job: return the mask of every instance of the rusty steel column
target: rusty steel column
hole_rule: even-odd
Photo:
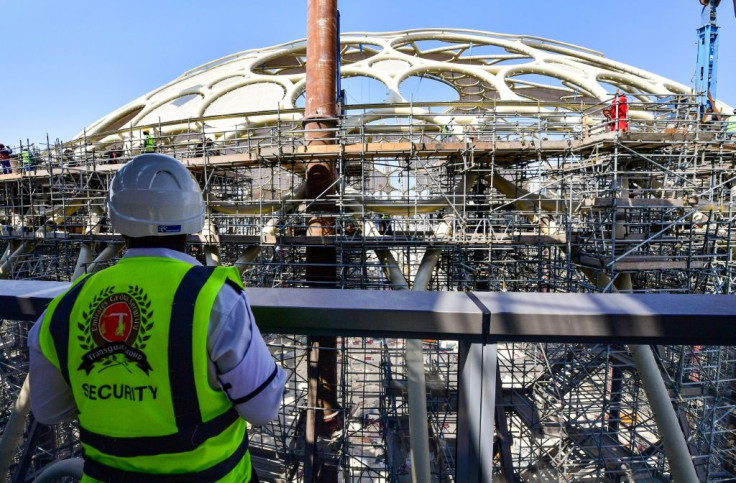
[[[338,42],[337,37],[337,0],[308,0],[307,34],[306,99],[304,120],[305,136],[308,145],[324,145],[336,143],[337,110],[336,99]],[[335,181],[335,162],[317,159],[309,162],[307,168],[307,198],[316,198]]]
[[[308,146],[336,144],[337,110],[336,102],[338,39],[338,23],[337,0],[308,0],[306,100],[304,119],[305,138]],[[337,482],[337,468],[315,455],[318,437],[328,437],[342,425],[337,398],[337,346],[335,337],[310,337],[308,341],[309,347],[309,364],[308,405],[306,417],[306,445],[304,468],[304,481]],[[317,288],[336,288],[336,250],[334,245],[336,204],[326,197],[335,193],[336,166],[334,160],[312,159],[308,162],[306,173],[306,197],[309,201],[309,211],[314,214],[307,222],[307,235],[316,238],[323,238],[324,246],[306,246],[306,286]]]

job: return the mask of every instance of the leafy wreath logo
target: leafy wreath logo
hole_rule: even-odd
[[[101,290],[90,302],[86,311],[82,311],[83,322],[78,322],[78,328],[80,332],[77,336],[81,347],[85,352],[78,370],[85,370],[88,375],[97,363],[101,364],[100,372],[115,366],[123,366],[129,373],[131,363],[136,365],[147,374],[152,370],[143,351],[151,335],[154,324],[152,319],[153,313],[148,295],[138,285],[129,285],[126,293],[115,293],[115,286],[109,286]]]

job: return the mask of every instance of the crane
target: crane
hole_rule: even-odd
[[[698,29],[698,42],[697,69],[695,77],[695,91],[700,107],[701,116],[708,112],[713,112],[718,116],[714,100],[716,95],[717,77],[718,35],[718,27],[716,23],[716,9],[722,0],[698,0],[703,7],[701,14],[701,25]],[[736,0],[733,0],[735,15],[736,13]]]

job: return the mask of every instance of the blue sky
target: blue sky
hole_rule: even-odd
[[[183,0],[120,1],[104,0],[0,0],[2,16],[0,51],[2,106],[0,117],[0,142],[16,145],[20,139],[44,143],[47,136],[67,140],[104,115],[205,62],[244,50],[269,46],[306,37],[306,0],[212,0],[208,2]],[[342,31],[387,31],[432,27],[465,28],[512,34],[534,35],[576,44],[602,52],[606,57],[645,69],[691,86],[696,60],[696,30],[700,23],[701,6],[697,0],[619,0],[614,2],[591,0],[369,0],[340,0]],[[719,7],[720,49],[717,98],[736,106],[736,20],[730,0]]]

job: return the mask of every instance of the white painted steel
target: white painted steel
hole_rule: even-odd
[[[690,87],[645,70],[606,58],[603,54],[583,47],[534,36],[512,35],[461,29],[421,29],[379,33],[344,33],[341,37],[341,77],[345,79],[355,77],[373,79],[385,88],[384,104],[411,103],[401,89],[402,83],[414,77],[436,80],[451,88],[450,98],[438,98],[431,101],[457,101],[473,103],[492,103],[496,101],[517,101],[516,105],[499,107],[499,112],[539,113],[538,101],[553,100],[574,103],[606,102],[616,90],[627,92],[632,100],[643,101],[652,100],[649,95],[691,94]],[[125,129],[129,132],[112,135],[108,141],[138,139],[143,125],[163,125],[160,135],[199,131],[208,135],[238,137],[238,130],[274,123],[280,111],[300,108],[298,100],[304,93],[306,80],[306,39],[288,43],[244,51],[212,61],[190,70],[163,86],[148,93],[110,113],[86,128],[86,136]],[[414,107],[413,115],[425,114],[427,122],[443,126],[451,122],[450,116]],[[370,118],[380,119],[396,114],[395,108],[388,107],[365,113]],[[237,118],[213,118],[205,122],[189,120],[210,116],[227,116],[243,113]],[[280,118],[299,120],[303,114],[295,112]],[[630,118],[646,117],[645,113],[631,109]],[[453,126],[453,131],[462,131],[462,126]]]

